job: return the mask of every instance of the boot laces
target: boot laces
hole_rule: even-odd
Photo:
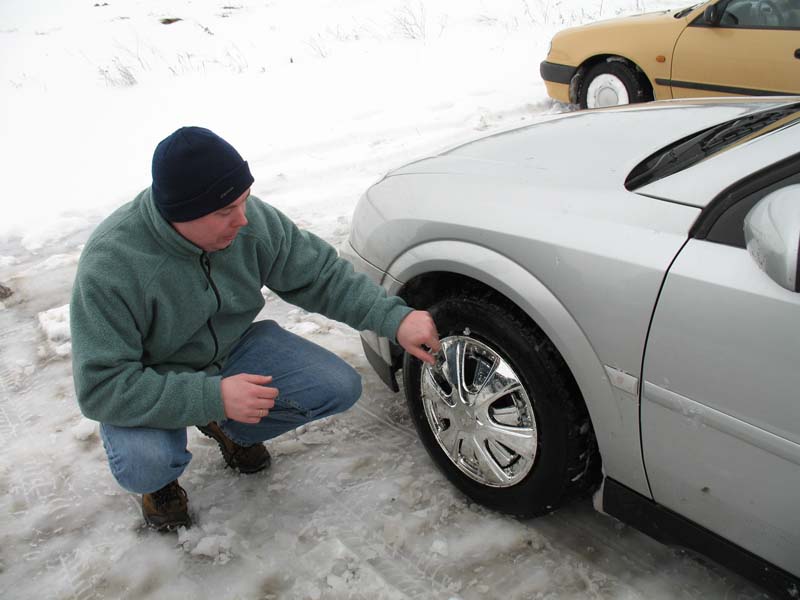
[[[175,503],[180,503],[185,500],[187,495],[184,489],[175,481],[152,493],[151,495],[157,507],[165,507]]]

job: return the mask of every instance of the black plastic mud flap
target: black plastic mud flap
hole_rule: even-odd
[[[367,360],[383,382],[394,392],[399,392],[399,386],[396,379],[394,369],[384,361],[382,357],[369,346],[362,337],[362,344]]]

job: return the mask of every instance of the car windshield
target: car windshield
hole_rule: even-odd
[[[800,121],[800,102],[763,111],[737,118],[701,131],[679,140],[661,149],[644,160],[631,171],[625,182],[625,188],[631,191],[692,166],[717,153],[774,130]]]

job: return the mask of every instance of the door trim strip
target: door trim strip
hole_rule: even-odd
[[[647,381],[644,382],[643,398],[679,414],[695,422],[712,428],[729,435],[800,466],[800,445],[760,428]]]
[[[682,88],[733,94],[740,95],[767,96],[788,96],[797,95],[799,92],[774,91],[750,88],[738,87],[704,83],[690,82],[661,78],[655,78],[655,84],[677,88]]]

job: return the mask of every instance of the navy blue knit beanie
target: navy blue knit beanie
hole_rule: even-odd
[[[160,142],[154,152],[152,163],[152,193],[155,204],[164,218],[173,222],[184,222],[199,218],[232,203],[255,182],[247,163],[231,145],[208,129],[197,127],[182,127]]]

